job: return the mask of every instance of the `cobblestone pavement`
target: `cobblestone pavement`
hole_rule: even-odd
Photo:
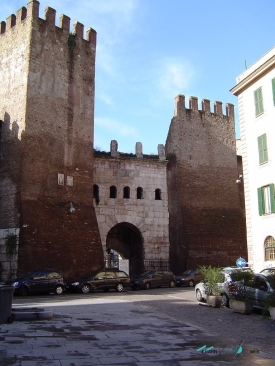
[[[201,365],[206,366],[227,364],[232,365],[263,365],[270,366],[275,364],[274,338],[274,322],[257,314],[239,315],[226,308],[216,309],[198,305],[194,300],[192,291],[187,289],[155,289],[157,290],[133,292],[81,295],[15,298],[13,303],[14,307],[30,307],[37,306],[54,309],[55,318],[45,321],[18,321],[11,324],[0,325],[0,365],[30,366],[43,365],[66,366],[104,365],[154,366],[159,365]],[[208,353],[202,352],[209,348]]]

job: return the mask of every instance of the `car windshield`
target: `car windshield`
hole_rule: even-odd
[[[274,274],[275,273],[275,269],[268,268],[270,269],[265,269],[260,272],[261,274],[266,275]]]
[[[153,274],[153,272],[151,271],[146,271],[142,273],[139,277],[147,277]]]
[[[194,270],[185,270],[187,271],[183,272],[183,275],[192,275],[194,272]]]
[[[28,272],[24,274],[17,278],[25,278],[30,276],[34,274],[34,272]]]

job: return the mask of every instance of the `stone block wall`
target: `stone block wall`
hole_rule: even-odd
[[[106,251],[106,241],[108,234],[113,227],[120,223],[129,223],[138,229],[142,236],[143,242],[143,259],[147,260],[150,259],[154,260],[158,259],[169,260],[169,224],[168,201],[166,170],[167,161],[128,158],[128,159],[117,158],[95,157],[94,174],[94,183],[98,186],[99,192],[99,204],[95,206],[96,213],[103,247]],[[117,198],[110,198],[110,188],[112,185],[117,187]],[[123,187],[130,187],[130,195],[129,199],[123,198]],[[143,188],[143,199],[137,199],[137,187]],[[161,200],[155,200],[155,190],[160,189],[161,195]]]
[[[17,272],[18,251],[18,247],[19,229],[17,228],[10,228],[8,229],[0,229],[0,283],[1,281],[5,282],[10,279],[15,277],[15,276]],[[17,237],[17,244],[12,255],[10,256],[7,255],[5,245],[6,239],[9,235],[13,235]]]
[[[171,267],[177,272],[200,265],[207,265],[218,266],[235,265],[236,260],[241,256],[247,259],[245,217],[243,199],[239,191],[239,186],[236,182],[239,173],[236,153],[234,123],[234,106],[229,104],[226,107],[226,115],[223,115],[221,102],[215,102],[213,114],[210,110],[210,101],[202,100],[202,110],[198,110],[198,99],[190,96],[189,108],[185,108],[185,98],[182,94],[176,98],[175,113],[170,126],[166,143],[166,152],[169,159],[168,168],[168,182],[170,223],[170,240],[171,248],[170,253]]]

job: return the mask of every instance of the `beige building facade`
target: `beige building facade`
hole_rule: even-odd
[[[273,48],[246,70],[236,78],[236,85],[231,89],[232,93],[238,97],[241,139],[240,148],[243,161],[243,171],[246,217],[248,253],[248,261],[255,271],[258,272],[265,268],[271,267],[275,266],[275,209],[274,205],[275,161],[275,146],[274,142],[275,126],[275,48]]]

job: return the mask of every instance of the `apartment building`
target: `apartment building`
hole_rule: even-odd
[[[236,85],[230,91],[238,97],[239,114],[240,118],[241,146],[241,151],[243,162],[243,172],[246,213],[248,260],[253,269],[258,272],[264,268],[275,266],[275,213],[274,194],[275,172],[275,145],[273,140],[275,132],[275,46],[251,66],[236,78]]]

